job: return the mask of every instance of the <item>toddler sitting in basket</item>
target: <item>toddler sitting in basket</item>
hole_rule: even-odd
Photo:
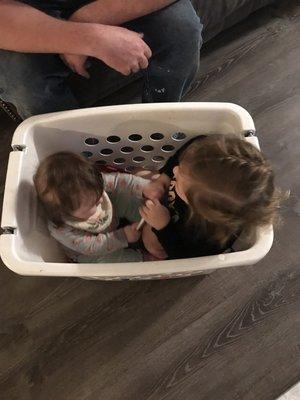
[[[138,210],[142,202],[142,193],[149,181],[140,177],[123,173],[109,173],[101,174],[94,165],[78,155],[67,152],[60,152],[47,157],[38,167],[34,180],[35,185],[38,196],[45,209],[49,221],[48,226],[50,233],[64,248],[66,254],[73,262],[86,263],[111,263],[143,261],[143,252],[128,247],[129,244],[137,242],[140,237],[140,233],[136,228],[140,218]],[[120,218],[124,218],[131,223],[123,227],[119,227]]]
[[[229,249],[243,230],[247,238],[255,232],[257,227],[270,224],[274,222],[282,195],[274,185],[274,174],[272,168],[261,152],[250,143],[235,136],[214,134],[207,136],[199,136],[189,141],[170,158],[162,169],[160,177],[144,189],[144,196],[149,199],[140,210],[140,214],[147,223],[143,230],[143,241],[146,248],[153,255],[161,259],[169,258],[173,259],[195,257],[219,254]]]

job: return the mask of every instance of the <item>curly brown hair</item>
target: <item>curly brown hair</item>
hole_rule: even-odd
[[[274,184],[274,173],[271,165],[259,150],[247,141],[232,135],[212,134],[201,140],[192,142],[182,154],[179,160],[179,165],[187,175],[194,181],[186,194],[191,210],[188,223],[194,224],[208,222],[213,228],[213,238],[223,246],[232,234],[242,230],[251,235],[257,227],[272,224],[278,219],[278,209],[281,201],[285,196]]]
[[[65,219],[70,218],[73,212],[79,208],[84,197],[88,194],[91,198],[95,197],[95,204],[103,193],[103,180],[101,174],[95,167],[95,166],[81,156],[70,152],[60,152],[49,156],[41,162],[34,177],[34,182],[36,191],[49,219],[58,227],[63,225]]]

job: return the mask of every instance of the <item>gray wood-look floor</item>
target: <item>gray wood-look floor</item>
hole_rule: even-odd
[[[104,283],[77,279],[18,277],[3,266],[0,270],[0,399],[5,400],[194,400],[273,400],[298,381],[300,373],[299,340],[300,331],[299,316],[300,280],[299,271],[300,249],[299,204],[300,148],[299,136],[300,116],[300,53],[299,49],[300,21],[299,3],[295,1],[276,9],[269,6],[209,43],[203,52],[199,78],[187,100],[198,101],[230,101],[244,106],[254,118],[263,149],[276,166],[279,185],[291,191],[291,196],[283,208],[284,223],[276,234],[273,248],[264,260],[254,266],[222,270],[207,276],[165,281]],[[3,113],[0,117],[1,196],[2,195],[10,141],[14,126]]]

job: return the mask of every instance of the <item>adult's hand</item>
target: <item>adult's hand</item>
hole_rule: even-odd
[[[112,68],[124,75],[128,75],[136,72],[140,69],[144,69],[148,67],[148,60],[152,55],[151,49],[149,47],[142,39],[143,35],[142,33],[137,33],[121,27],[111,26],[107,26],[101,25],[99,34],[101,42],[99,44],[97,37],[93,47],[96,57],[100,59]]]
[[[147,44],[142,40],[143,34],[134,32],[124,28],[120,27],[96,24],[91,24],[92,29],[89,41],[89,55],[99,59],[112,68],[124,75],[129,75],[137,72],[148,67],[148,61],[152,54],[151,50]],[[88,73],[85,66],[86,56],[76,55],[63,55],[62,57],[65,63],[74,71],[83,76],[88,77]]]

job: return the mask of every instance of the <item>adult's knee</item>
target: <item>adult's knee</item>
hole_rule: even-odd
[[[203,26],[194,8],[189,0],[180,0],[165,9],[165,10],[161,17],[166,20],[162,22],[162,35],[165,35],[167,40],[172,42],[183,49],[200,48],[202,43],[202,30]]]
[[[17,109],[22,118],[27,118],[34,115],[76,108],[78,104],[67,84],[66,79],[68,75],[67,68],[59,61],[57,56],[44,54],[27,54],[0,50],[0,95],[3,100],[13,103]]]
[[[35,88],[29,87],[23,87],[22,90],[19,90],[16,96],[12,98],[12,103],[14,103],[20,115],[24,119],[28,118],[31,116],[42,114],[74,109],[79,108],[79,104],[71,92],[67,84],[56,85],[56,82],[51,82],[51,78],[46,84],[37,85]]]

